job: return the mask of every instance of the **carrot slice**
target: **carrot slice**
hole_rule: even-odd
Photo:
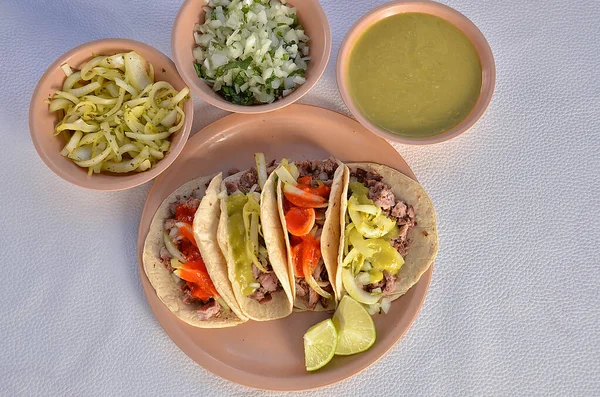
[[[299,244],[292,247],[292,264],[293,262],[295,276],[302,277],[304,277],[303,267],[302,260],[302,243]]]
[[[302,177],[298,178],[297,183],[302,185],[306,185],[310,187],[310,185],[312,182],[312,176],[310,175],[309,175]]]
[[[292,246],[294,246],[298,244],[301,244],[303,240],[303,238],[298,236],[290,235],[289,238],[291,247]]]
[[[212,297],[218,296],[218,293],[208,273],[204,262],[200,260],[195,262],[188,262],[179,269],[175,270],[175,274],[182,279],[191,283],[197,284],[199,288],[200,288]]]
[[[208,291],[203,288],[198,284],[191,282],[187,282],[187,283],[190,288],[190,292],[192,296],[203,301],[205,301],[209,300],[212,296],[209,291]]]
[[[193,234],[193,230],[191,225],[187,223],[183,223],[183,224],[179,229],[180,234],[187,239],[196,247],[197,247],[197,243],[196,242]]]
[[[303,245],[302,254],[302,265],[303,271],[305,278],[312,277],[312,273],[319,261],[321,257],[321,253],[320,248],[318,242],[314,241],[306,241],[301,245]]]
[[[316,187],[311,187],[311,181],[310,176],[306,176],[298,179],[298,183],[296,187],[306,192],[325,198],[329,198],[329,193],[330,195],[331,188],[321,183]]]
[[[312,208],[308,208],[292,207],[285,215],[286,225],[287,223],[287,229],[289,233],[295,236],[303,236],[309,233],[313,227],[315,223],[315,210]]]
[[[330,187],[323,185],[321,185],[315,188],[311,188],[310,192],[313,194],[326,198],[329,198],[329,196],[331,189]]]
[[[288,184],[284,184],[283,192],[286,199],[294,205],[298,207],[307,208],[322,208],[327,207],[328,203],[326,199],[322,197],[303,190],[295,186]]]

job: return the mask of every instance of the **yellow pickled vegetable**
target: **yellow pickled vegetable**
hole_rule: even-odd
[[[154,82],[154,69],[136,51],[106,56],[96,56],[85,64],[80,71],[73,70],[67,63],[61,66],[66,76],[63,86],[48,102],[50,112],[61,112],[61,121],[55,126],[55,135],[62,134],[67,139],[61,155],[69,158],[80,167],[87,168],[89,175],[103,171],[121,173],[146,171],[162,158],[170,146],[169,137],[181,128],[185,122],[184,103],[189,97],[189,90],[186,86],[180,92],[165,81]]]

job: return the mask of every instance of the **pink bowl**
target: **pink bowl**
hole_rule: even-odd
[[[191,99],[184,104],[186,119],[181,130],[172,135],[170,148],[163,158],[147,171],[121,175],[106,173],[88,175],[87,170],[76,165],[69,159],[59,154],[66,143],[61,136],[54,136],[54,128],[58,121],[57,115],[49,112],[48,106],[44,101],[60,90],[66,77],[60,66],[66,63],[75,68],[81,68],[93,55],[110,55],[121,52],[136,51],[154,67],[156,81],[168,81],[175,89],[182,90],[186,85],[179,75],[173,62],[165,55],[156,49],[143,43],[126,39],[103,39],[86,43],[71,50],[57,59],[42,76],[34,90],[30,104],[29,123],[31,138],[40,157],[53,172],[65,180],[76,185],[93,190],[113,191],[128,189],[142,184],[153,179],[169,167],[181,152],[189,136],[193,119],[193,103]]]
[[[431,1],[394,1],[376,8],[360,18],[358,22],[351,28],[341,45],[337,60],[337,82],[342,97],[346,105],[355,118],[364,126],[379,136],[398,143],[420,145],[437,143],[451,139],[469,130],[484,114],[492,98],[495,86],[496,73],[493,55],[488,43],[479,29],[466,17],[452,8],[442,4]],[[479,98],[470,113],[458,124],[450,129],[431,137],[417,138],[405,137],[386,130],[369,121],[359,110],[349,92],[348,77],[348,70],[350,55],[354,46],[360,37],[367,29],[383,19],[393,15],[406,12],[423,13],[434,15],[447,21],[461,30],[471,41],[479,55],[482,71],[482,84]]]
[[[192,92],[207,102],[217,107],[231,112],[253,114],[273,111],[284,107],[295,102],[307,93],[318,81],[322,75],[327,65],[331,50],[331,33],[327,17],[318,0],[291,0],[286,3],[296,8],[299,21],[304,26],[306,34],[310,37],[310,52],[311,60],[308,64],[305,83],[297,88],[287,96],[276,100],[272,103],[246,106],[232,104],[216,93],[196,74],[192,50],[196,45],[193,34],[195,24],[204,22],[204,12],[203,8],[206,4],[201,0],[186,0],[182,5],[175,19],[172,31],[172,52],[174,61],[180,74]]]

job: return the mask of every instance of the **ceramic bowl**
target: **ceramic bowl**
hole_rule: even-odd
[[[480,30],[466,17],[452,8],[442,4],[430,1],[394,1],[376,8],[360,18],[358,22],[349,30],[339,50],[337,61],[337,82],[342,97],[346,105],[355,118],[371,131],[382,137],[398,143],[419,145],[437,143],[451,139],[465,132],[473,126],[484,114],[491,100],[494,91],[496,75],[493,55],[489,45]],[[414,138],[398,135],[380,127],[370,121],[361,113],[349,92],[348,71],[350,55],[357,41],[366,30],[383,19],[396,14],[409,12],[430,14],[443,19],[457,27],[469,38],[479,55],[482,71],[482,83],[479,98],[470,113],[459,123],[450,129],[433,136],[421,138]]]
[[[124,174],[101,173],[92,175],[87,175],[87,169],[79,167],[69,159],[59,154],[66,143],[62,137],[54,135],[55,125],[59,122],[58,115],[48,112],[48,105],[45,100],[52,97],[55,92],[61,89],[66,77],[60,66],[67,62],[71,67],[79,69],[94,55],[111,55],[122,52],[136,51],[154,67],[156,81],[167,81],[177,90],[183,89],[186,85],[179,75],[173,62],[165,55],[153,47],[140,42],[124,39],[104,39],[86,43],[71,50],[57,59],[47,70],[40,79],[33,93],[30,105],[29,122],[31,136],[35,147],[40,157],[52,171],[65,180],[81,187],[96,190],[112,191],[128,189],[142,184],[158,176],[172,163],[182,150],[189,136],[193,119],[193,104],[190,98],[183,107],[186,118],[182,129],[171,136],[171,145],[164,158],[159,161],[148,171]]]
[[[194,66],[195,61],[192,52],[196,45],[193,33],[195,24],[204,22],[205,17],[204,2],[200,0],[186,0],[182,5],[175,19],[172,31],[172,52],[174,61],[180,74],[192,92],[205,101],[217,107],[230,112],[253,114],[273,111],[284,107],[295,102],[307,93],[315,85],[322,75],[328,62],[331,50],[331,34],[328,19],[318,0],[291,0],[286,3],[296,8],[299,21],[305,28],[305,33],[309,36],[310,54],[311,59],[308,63],[305,83],[295,89],[292,93],[269,104],[263,104],[246,106],[233,104],[218,94],[197,75]]]

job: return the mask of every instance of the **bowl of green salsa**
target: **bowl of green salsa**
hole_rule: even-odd
[[[385,4],[373,10],[361,18],[350,30],[340,48],[337,65],[337,80],[342,98],[353,115],[365,126],[382,137],[405,144],[425,144],[436,143],[453,138],[471,128],[484,113],[491,100],[495,86],[495,66],[492,52],[483,34],[468,18],[450,7],[430,1],[400,1]]]

